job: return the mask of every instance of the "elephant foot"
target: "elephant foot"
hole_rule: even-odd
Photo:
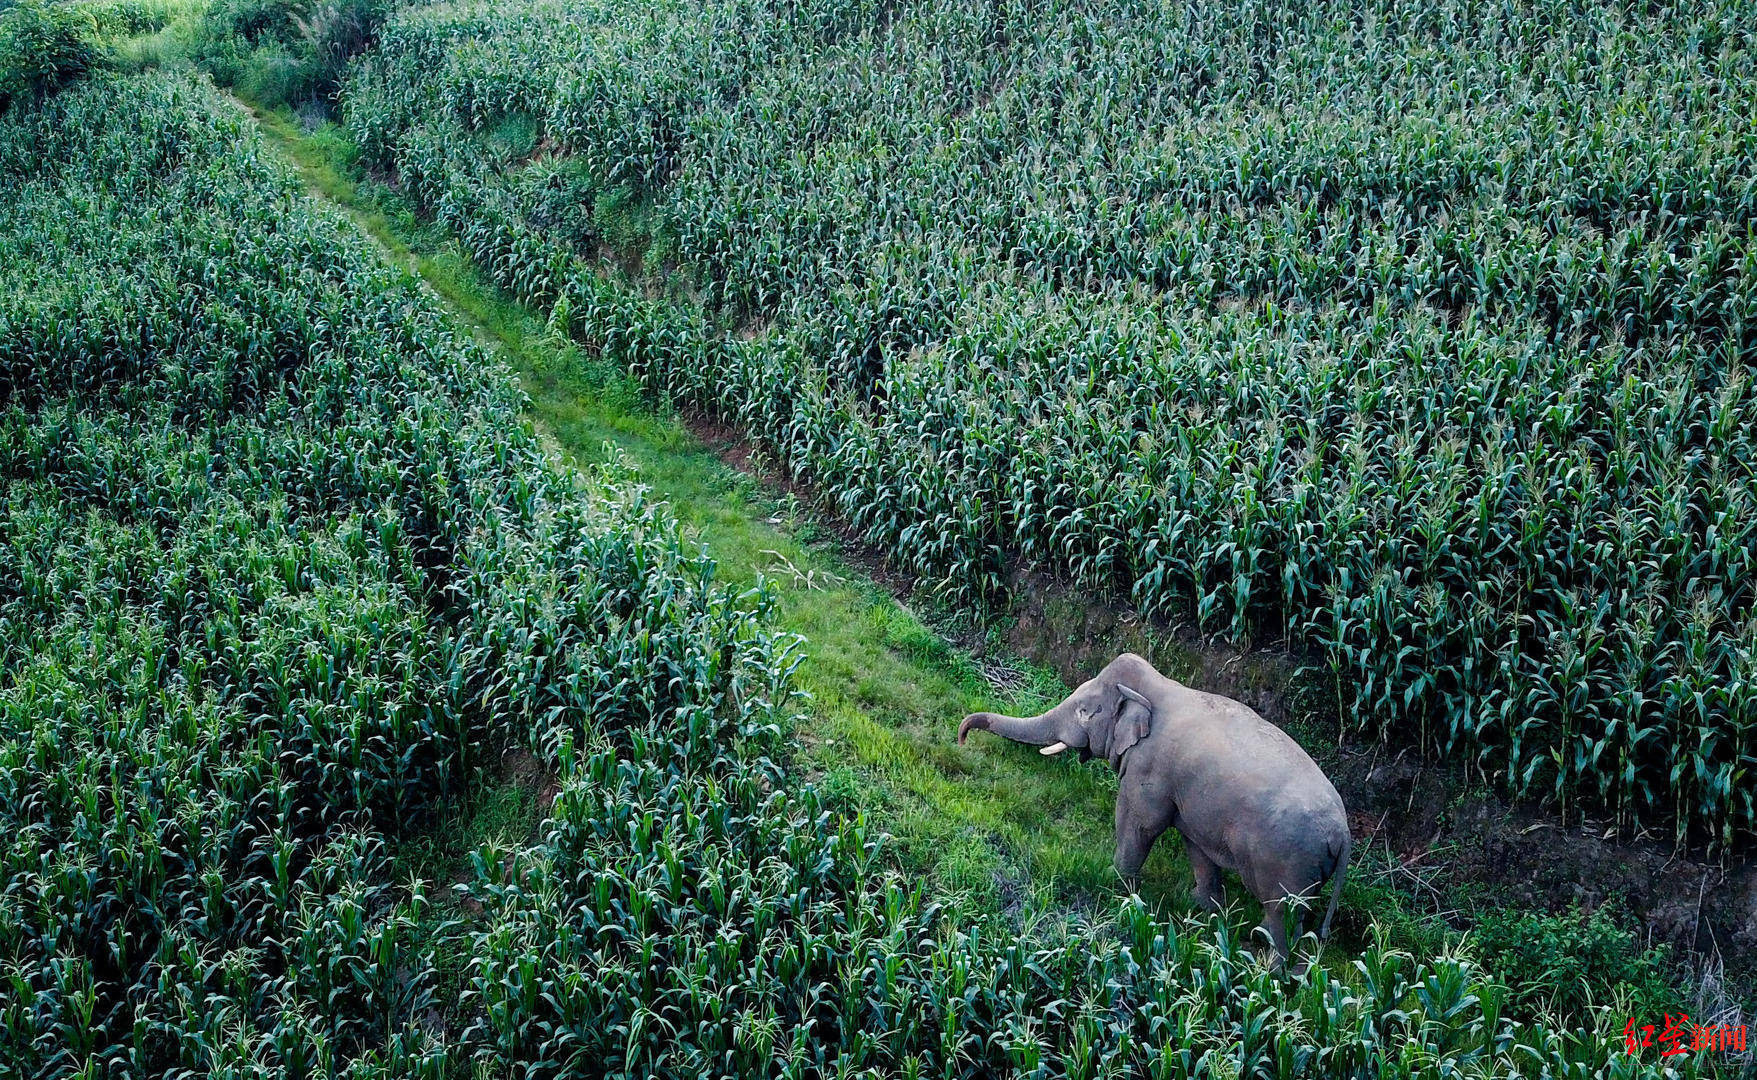
[[[1302,978],[1310,967],[1310,961],[1305,958],[1284,957],[1272,947],[1259,946],[1252,951],[1259,963],[1265,968],[1280,975],[1286,979],[1295,980]]]
[[[1283,971],[1285,966],[1283,959],[1271,946],[1259,943],[1251,946],[1250,951],[1253,958],[1259,966],[1268,970],[1278,972]]]
[[[1258,931],[1269,941],[1278,960],[1277,969],[1283,968],[1290,954],[1287,932],[1285,907],[1283,901],[1263,901],[1264,919]]]

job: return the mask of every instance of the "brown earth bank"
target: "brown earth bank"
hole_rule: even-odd
[[[1140,652],[1178,681],[1240,700],[1277,725],[1293,730],[1335,783],[1348,807],[1356,842],[1381,848],[1404,869],[1419,891],[1428,869],[1443,873],[1449,883],[1493,885],[1497,896],[1527,908],[1560,911],[1575,905],[1586,911],[1620,898],[1655,940],[1683,952],[1724,956],[1730,961],[1757,956],[1757,863],[1744,856],[1720,862],[1652,839],[1622,837],[1609,823],[1537,804],[1505,800],[1453,763],[1424,760],[1412,750],[1313,731],[1307,698],[1324,692],[1300,675],[1300,661],[1284,649],[1236,650],[1175,627],[1148,625],[1126,609],[1082,598],[1040,572],[1014,574],[1015,619],[1005,638],[1021,655],[1055,669],[1068,682],[1083,680],[1120,650]]]
[[[1301,660],[1284,648],[1238,649],[1204,637],[1187,628],[1146,621],[1128,607],[1070,588],[1042,570],[1025,568],[1011,574],[1012,609],[1000,623],[1006,648],[1077,685],[1122,651],[1136,651],[1179,682],[1239,699],[1275,724],[1291,730],[1331,777],[1348,807],[1358,852],[1370,846],[1397,870],[1401,887],[1461,928],[1467,921],[1453,900],[1473,891],[1496,905],[1554,912],[1620,902],[1640,924],[1650,942],[1667,944],[1694,967],[1724,965],[1732,983],[1757,986],[1757,861],[1740,852],[1721,862],[1646,836],[1626,837],[1602,821],[1542,804],[1508,801],[1454,762],[1425,760],[1412,750],[1351,738],[1335,722],[1334,695],[1317,680],[1301,675]],[[916,583],[845,525],[819,491],[783,471],[731,426],[699,415],[687,415],[685,423],[721,460],[781,493],[793,495],[841,540],[841,555],[900,599],[909,599]],[[981,659],[988,647],[987,635],[975,630],[956,635],[959,644]]]

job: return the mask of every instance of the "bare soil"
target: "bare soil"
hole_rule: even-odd
[[[1149,624],[1125,608],[1083,597],[1043,574],[1015,574],[1016,621],[1007,639],[1021,654],[1055,669],[1070,683],[1084,679],[1120,651],[1137,651],[1178,681],[1242,701],[1275,724],[1293,731],[1334,782],[1349,808],[1356,844],[1381,846],[1406,869],[1412,884],[1428,879],[1429,869],[1439,869],[1448,888],[1483,886],[1500,902],[1553,913],[1576,905],[1586,912],[1618,899],[1643,926],[1650,941],[1665,943],[1681,953],[1723,957],[1730,972],[1757,976],[1757,864],[1746,857],[1718,861],[1654,838],[1621,836],[1609,823],[1540,803],[1508,800],[1454,763],[1425,760],[1411,749],[1312,730],[1309,696],[1313,684],[1299,676],[1300,659],[1283,648],[1241,651],[1203,638],[1187,628]]]
[[[534,812],[531,818],[532,840],[536,839],[536,830],[548,814],[560,790],[559,779],[538,757],[522,747],[516,747],[504,753],[493,775],[497,784],[512,784],[532,795],[534,802]],[[466,894],[459,894],[457,900],[460,910],[472,917],[480,916],[484,910],[482,904]],[[448,881],[453,886],[467,884],[474,880],[474,869],[466,865],[458,865]],[[510,851],[506,856],[506,865],[509,870],[514,856]]]
[[[500,782],[511,782],[532,793],[535,801],[536,819],[540,821],[549,811],[560,790],[559,779],[538,757],[522,747],[516,747],[505,752],[500,763]]]
[[[1284,648],[1237,649],[1204,637],[1187,627],[1151,622],[1125,606],[1069,588],[1044,571],[1027,568],[1014,571],[1004,637],[1008,647],[1075,685],[1124,650],[1138,652],[1178,681],[1243,701],[1270,721],[1293,732],[1325,769],[1348,805],[1357,847],[1378,846],[1408,870],[1412,890],[1432,889],[1437,907],[1447,908],[1446,896],[1475,891],[1497,903],[1554,912],[1620,901],[1639,922],[1650,942],[1665,943],[1687,958],[1719,958],[1733,982],[1749,986],[1757,979],[1757,863],[1742,853],[1721,862],[1648,836],[1626,837],[1603,823],[1542,804],[1508,800],[1454,763],[1424,760],[1416,752],[1315,730],[1311,680],[1300,678],[1301,660]],[[778,493],[792,494],[841,540],[839,555],[904,601],[917,585],[837,517],[822,492],[774,467],[734,427],[697,415],[683,418],[695,435],[722,460]],[[974,633],[958,643],[981,657],[988,642]]]

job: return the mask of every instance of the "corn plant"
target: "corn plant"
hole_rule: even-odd
[[[0,124],[0,174],[18,195],[0,210],[0,431],[0,823],[0,1058],[8,1076],[438,1076],[455,1055],[421,1020],[437,1006],[426,887],[393,880],[390,844],[439,810],[499,747],[522,744],[550,755],[577,736],[638,748],[661,718],[679,718],[669,737],[686,750],[705,738],[767,739],[790,661],[758,628],[763,603],[717,589],[710,561],[688,549],[660,510],[610,472],[580,480],[555,472],[525,425],[512,379],[358,238],[300,196],[231,105],[187,75],[100,79]]]
[[[1023,936],[1000,921],[959,923],[899,875],[863,814],[835,814],[779,760],[799,643],[766,627],[768,596],[718,587],[712,563],[615,463],[582,477],[556,471],[523,421],[511,376],[355,235],[309,203],[224,98],[188,74],[100,78],[0,122],[0,180],[19,195],[0,208],[0,706],[0,1060],[9,1076],[319,1077],[580,1076],[1680,1076],[1622,1053],[1610,1016],[1573,1031],[1508,1018],[1500,986],[1461,956],[1412,957],[1376,941],[1343,981],[1325,970],[1288,982],[1261,966],[1226,921],[1166,923],[1138,902]],[[464,890],[482,909],[467,928],[434,925],[435,886],[391,873],[396,846],[509,744],[536,752],[561,782],[537,836],[476,849]],[[662,315],[617,346],[654,365],[651,332],[701,342],[700,327],[605,294],[585,302]],[[467,959],[463,1000],[443,1000],[435,942],[448,934]],[[800,26],[832,40],[862,13],[822,10]],[[972,529],[999,511],[988,499],[944,504]],[[1237,529],[1269,529],[1274,519],[1241,509]],[[429,1020],[438,1009],[462,1022],[442,1039]],[[1064,499],[1065,477],[1039,497]]]
[[[1474,760],[1507,790],[1726,848],[1757,826],[1753,681],[1752,318],[1757,272],[1752,24],[1739,5],[1330,2],[1285,6],[1104,1],[647,5],[532,1],[413,7],[394,20],[343,96],[349,130],[499,283],[527,303],[565,306],[573,333],[661,395],[731,419],[832,497],[851,526],[954,603],[1003,604],[1015,566],[1028,563],[1234,640],[1286,639],[1332,671],[1347,722],[1368,735]],[[606,191],[638,200],[657,221],[676,288],[631,290],[601,265],[616,230],[597,210]],[[508,158],[485,133],[509,115],[536,125],[538,153]]]

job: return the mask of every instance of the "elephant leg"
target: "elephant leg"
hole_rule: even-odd
[[[1188,858],[1195,880],[1194,898],[1206,911],[1217,912],[1225,906],[1225,896],[1221,867],[1193,842],[1186,837],[1185,845]]]
[[[1297,943],[1303,935],[1303,931],[1307,902],[1304,897],[1290,895],[1284,902],[1284,924],[1287,928],[1287,938],[1290,943]]]
[[[1316,899],[1321,895],[1318,888],[1313,888],[1289,898],[1290,906],[1287,911],[1287,920],[1291,925],[1289,940],[1297,946],[1305,937],[1307,916]],[[1288,972],[1294,978],[1301,978],[1310,967],[1310,958],[1302,953],[1301,957]],[[1285,947],[1282,956],[1287,956]]]
[[[1283,899],[1264,900],[1262,904],[1264,915],[1262,927],[1268,934],[1275,954],[1274,965],[1278,970],[1284,967],[1289,957],[1289,952],[1286,923],[1286,907]]]
[[[1115,811],[1116,837],[1114,864],[1125,885],[1131,893],[1138,892],[1140,872],[1155,841],[1167,826],[1158,820],[1158,815],[1145,814],[1125,792],[1119,792]]]
[[[1133,829],[1124,830],[1119,828],[1114,857],[1114,865],[1130,893],[1137,893],[1139,889],[1140,872],[1150,851],[1154,838]]]

